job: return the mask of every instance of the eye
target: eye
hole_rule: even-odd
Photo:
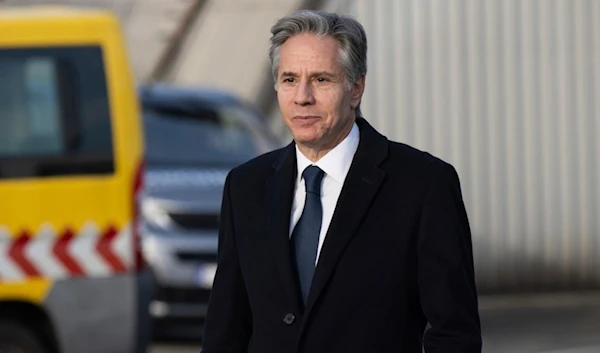
[[[323,77],[318,77],[316,81],[320,83],[326,82],[328,81],[327,79]]]
[[[294,82],[294,78],[286,78],[281,82],[288,83],[292,83]]]

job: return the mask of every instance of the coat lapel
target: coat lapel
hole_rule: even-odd
[[[292,263],[290,251],[289,232],[290,218],[296,174],[296,160],[294,143],[291,143],[282,151],[281,156],[273,165],[274,173],[267,182],[266,189],[267,211],[268,223],[270,226],[267,232],[269,239],[269,244],[273,244],[271,251],[273,257],[284,289],[294,306],[294,310],[300,311],[301,303],[297,284],[295,271]]]
[[[360,131],[360,142],[339,197],[335,211],[322,247],[312,284],[303,321],[303,329],[311,310],[326,284],[338,261],[363,219],[385,176],[384,172],[378,167],[387,156],[388,146],[388,140],[374,129],[363,119],[359,117],[357,121]]]

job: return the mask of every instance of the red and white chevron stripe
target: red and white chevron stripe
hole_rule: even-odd
[[[44,224],[33,234],[25,230],[15,234],[10,234],[8,228],[0,226],[0,281],[16,281],[38,277],[44,277],[58,279],[81,276],[104,276],[128,271],[133,265],[133,247],[131,226],[127,225],[120,229],[112,226],[100,230],[94,222],[89,222],[77,231],[69,228],[63,229],[58,233],[50,224]]]

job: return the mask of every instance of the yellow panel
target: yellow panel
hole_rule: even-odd
[[[4,283],[0,282],[0,301],[18,300],[40,305],[44,302],[52,286],[53,282],[47,279],[36,279],[31,281],[12,283]]]
[[[4,202],[0,203],[0,224],[7,227],[10,235],[17,236],[22,232],[35,233],[40,225],[50,223],[58,232],[66,227],[76,230],[81,228],[86,222],[93,221],[102,229],[110,224],[120,228],[131,218],[130,201],[129,196],[131,192],[129,186],[133,182],[119,181],[117,177],[96,178],[80,177],[63,177],[50,180],[23,179],[19,181],[6,181],[0,182],[0,194]]]
[[[28,47],[32,45],[39,46],[48,45],[96,43],[103,40],[108,32],[118,26],[115,18],[108,13],[97,11],[88,11],[60,10],[29,10],[25,9],[9,10],[3,10],[0,14],[0,33],[4,33],[0,38],[0,46],[7,46]]]

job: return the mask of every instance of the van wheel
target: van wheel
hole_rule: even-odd
[[[28,328],[16,322],[12,322],[0,321],[0,353],[47,353],[47,350],[43,348],[43,344],[34,332]]]

